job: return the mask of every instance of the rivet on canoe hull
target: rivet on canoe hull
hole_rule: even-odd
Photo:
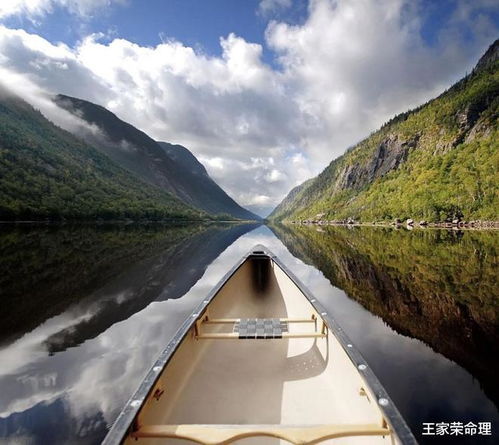
[[[367,368],[368,367],[364,364],[360,364],[359,366],[358,364],[358,369],[362,371],[366,370]]]
[[[354,346],[351,344],[347,344],[348,349],[349,348],[352,348]]]
[[[327,312],[322,312],[321,314],[322,316],[326,316],[327,314]]]
[[[135,407],[137,407],[141,405],[142,404],[142,400],[132,400],[134,401],[130,402],[130,406]]]
[[[389,403],[389,401],[385,398],[379,398],[378,401],[379,405],[383,406],[387,406]]]
[[[161,371],[162,367],[160,366],[155,366],[154,368],[153,366],[153,371],[156,372],[157,372]]]

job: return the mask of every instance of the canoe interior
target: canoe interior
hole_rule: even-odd
[[[150,425],[176,426],[203,425],[252,425],[259,425],[261,429],[281,426],[302,428],[315,425],[370,425],[387,428],[375,396],[371,391],[335,336],[324,324],[321,316],[297,286],[271,258],[264,256],[249,256],[221,288],[184,338],[162,372],[135,420],[135,428],[147,430]],[[288,324],[288,335],[318,335],[314,337],[256,339],[204,338],[214,334],[233,334],[234,324],[229,319],[295,319]],[[360,436],[329,439],[319,443],[344,444],[386,444],[399,443],[393,432],[385,436]],[[200,443],[182,439],[133,437],[127,436],[125,444],[179,444]],[[240,439],[233,443],[248,445],[289,443],[279,438],[264,436]],[[225,323],[209,323],[210,320],[229,320]],[[215,438],[213,443],[223,443]]]

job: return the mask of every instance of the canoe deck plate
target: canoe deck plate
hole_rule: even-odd
[[[234,333],[238,333],[240,339],[259,339],[282,338],[282,332],[288,332],[288,322],[280,320],[279,318],[244,318],[234,323]]]

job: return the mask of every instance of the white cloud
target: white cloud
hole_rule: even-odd
[[[0,5],[0,19],[11,16],[18,15],[26,16],[29,18],[37,18],[52,13],[56,7],[66,8],[70,13],[85,17],[90,15],[95,11],[111,6],[114,3],[124,5],[128,0],[1,0]]]
[[[254,195],[250,197],[249,200],[248,204],[251,205],[264,205],[269,203],[270,199],[270,197],[265,195]]]
[[[491,24],[484,26],[470,45],[464,45],[462,39],[463,25],[443,27],[440,35],[453,34],[454,38],[434,47],[425,44],[420,34],[422,19],[417,3],[400,0],[355,0],[347,1],[311,0],[309,19],[302,26],[292,26],[285,23],[272,22],[267,30],[267,42],[279,55],[287,80],[298,90],[297,101],[303,114],[310,124],[304,139],[308,154],[315,160],[326,162],[379,126],[393,115],[423,102],[436,95],[465,72],[493,39],[497,28]]]
[[[282,180],[285,179],[286,176],[280,171],[276,169],[272,169],[265,177],[268,182],[277,182]]]
[[[219,157],[211,157],[213,158],[203,157],[201,156],[197,159],[208,169],[214,170],[218,170],[222,171],[225,170],[225,164],[223,159]]]
[[[291,7],[292,5],[292,0],[261,0],[259,4],[259,12],[263,15],[267,15],[274,12]]]
[[[433,46],[426,44],[420,32],[425,16],[418,3],[407,0],[311,0],[307,19],[300,25],[271,21],[265,35],[267,44],[274,52],[279,69],[263,62],[261,45],[248,42],[233,33],[221,39],[221,57],[211,57],[171,39],[153,47],[146,47],[118,38],[104,44],[99,35],[88,36],[75,47],[52,44],[40,37],[23,31],[0,27],[0,68],[10,76],[17,76],[17,85],[32,85],[33,98],[35,89],[77,96],[106,106],[121,117],[157,139],[183,144],[201,159],[214,179],[243,205],[255,206],[262,195],[268,197],[265,208],[276,205],[292,187],[320,171],[332,159],[397,113],[415,106],[436,95],[469,70],[497,33],[497,28],[482,11],[491,7],[487,0],[482,0],[478,10],[469,2],[459,2],[450,20],[440,27]]]

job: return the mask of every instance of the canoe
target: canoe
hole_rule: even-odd
[[[368,365],[333,318],[286,266],[264,246],[256,246],[237,262],[183,324],[152,367],[138,389],[125,406],[104,440],[104,444],[228,444],[234,442],[246,445],[255,444],[413,444],[417,443],[401,415]]]

